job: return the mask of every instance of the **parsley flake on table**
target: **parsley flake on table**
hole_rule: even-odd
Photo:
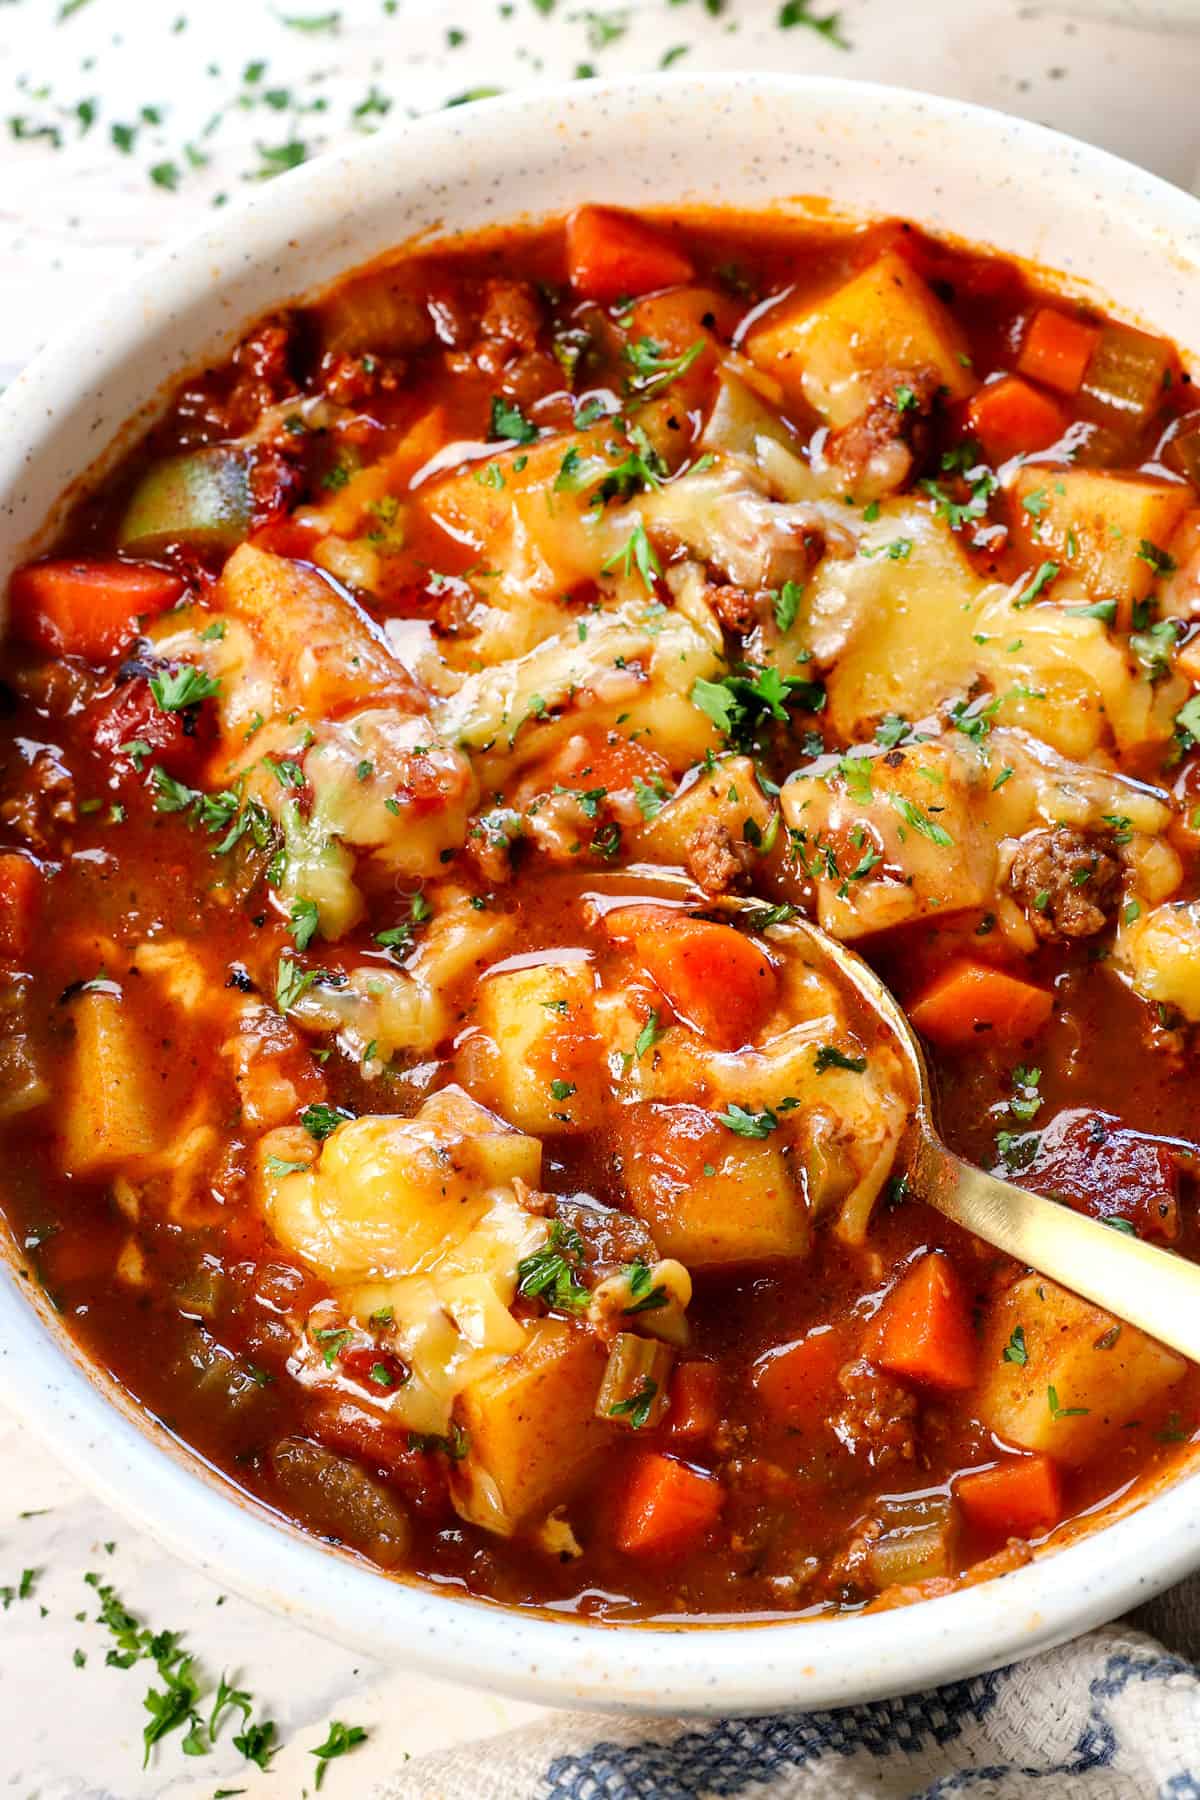
[[[367,1740],[368,1733],[363,1727],[349,1726],[339,1721],[332,1721],[325,1740],[321,1745],[309,1752],[319,1760],[315,1780],[315,1787],[319,1790],[322,1786],[330,1761],[343,1756]]]

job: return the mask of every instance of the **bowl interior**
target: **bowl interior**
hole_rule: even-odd
[[[723,78],[673,75],[623,83],[591,83],[482,104],[390,130],[255,193],[196,239],[139,268],[136,287],[110,297],[16,380],[0,404],[0,558],[6,571],[47,538],[71,484],[118,455],[181,374],[224,352],[254,317],[400,245],[453,240],[520,218],[554,217],[584,199],[646,208],[729,207],[813,217],[894,215],[1040,265],[1072,288],[1190,348],[1200,255],[1200,203],[1115,159],[1019,121],[940,99],[835,80],[740,75]],[[709,1629],[600,1626],[515,1614],[388,1579],[324,1548],[242,1500],[129,1404],[114,1407],[43,1304],[36,1309],[15,1257],[0,1267],[0,1363],[5,1393],[83,1478],[178,1551],[244,1591],[352,1643],[409,1654],[429,1669],[552,1702],[663,1711],[750,1711],[835,1704],[901,1692],[983,1669],[1049,1645],[1146,1597],[1200,1561],[1200,1512],[1188,1477],[1107,1527],[1005,1578],[897,1612],[836,1621]]]

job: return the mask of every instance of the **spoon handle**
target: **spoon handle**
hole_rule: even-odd
[[[999,1179],[960,1160],[940,1144],[923,1138],[912,1163],[913,1186],[920,1196],[945,1215],[990,1244],[1196,1362],[1200,1362],[1200,1265],[1107,1226],[1062,1204]]]

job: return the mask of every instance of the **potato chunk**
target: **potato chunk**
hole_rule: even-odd
[[[619,1125],[626,1189],[632,1210],[649,1225],[661,1254],[700,1268],[807,1255],[811,1236],[807,1199],[781,1149],[772,1143],[737,1137],[712,1113],[695,1106],[650,1104],[627,1108]]]
[[[580,962],[551,964],[506,971],[485,978],[479,989],[473,1020],[475,1028],[466,1038],[460,1054],[471,1075],[470,1085],[515,1126],[539,1137],[593,1129],[599,1118],[603,1097],[602,1047],[593,1027],[591,968]]]
[[[816,306],[806,297],[793,304],[772,308],[744,345],[751,360],[778,379],[788,393],[807,401],[835,428],[850,423],[866,409],[871,383],[881,369],[933,369],[952,399],[965,398],[975,387],[966,358],[966,345],[959,328],[914,269],[895,252],[888,251]]]
[[[1120,930],[1116,950],[1116,960],[1138,994],[1150,1003],[1178,1009],[1190,1022],[1200,1021],[1200,901],[1159,905]]]
[[[1182,483],[1096,470],[1026,466],[1019,472],[1014,487],[1014,542],[1028,553],[1032,565],[1051,558],[1078,576],[1094,599],[1117,599],[1119,626],[1129,629],[1132,603],[1146,596],[1155,578],[1154,557],[1145,547],[1163,548],[1191,502],[1191,489]]]
[[[469,543],[491,568],[502,568],[536,595],[558,593],[595,574],[616,546],[602,509],[589,506],[596,489],[624,452],[608,448],[618,435],[611,426],[600,425],[587,432],[565,434],[516,448],[498,446],[488,463],[475,462],[442,480],[429,483],[419,491],[414,503],[456,541]]]
[[[1065,755],[1087,758],[1109,731],[1119,750],[1126,752],[1167,742],[1173,734],[1174,716],[1187,697],[1187,685],[1176,675],[1166,674],[1151,684],[1104,621],[1053,603],[1015,610],[1009,592],[993,593],[974,620],[982,640],[977,665],[1000,699],[999,722],[1021,726]]]
[[[388,1278],[426,1271],[449,1260],[490,1219],[498,1241],[521,1240],[523,1221],[537,1227],[534,1236],[545,1237],[544,1225],[525,1216],[505,1194],[517,1176],[534,1186],[540,1176],[541,1150],[535,1139],[516,1132],[457,1088],[435,1093],[411,1120],[388,1115],[367,1116],[340,1125],[305,1169],[287,1167],[305,1146],[290,1143],[294,1133],[276,1133],[261,1141],[261,1180],[266,1212],[278,1238],[304,1261],[335,1282]],[[510,1256],[513,1269],[521,1251]]]
[[[655,862],[692,866],[697,846],[706,834],[723,833],[749,862],[754,845],[761,843],[770,821],[772,806],[759,785],[751,758],[733,755],[717,762],[712,773],[704,773],[670,801],[641,831],[641,841]]]
[[[862,526],[857,556],[826,556],[816,570],[800,607],[799,626],[803,638],[821,664],[832,664],[827,680],[829,714],[840,737],[850,739],[864,735],[879,716],[892,711],[917,721],[946,699],[969,688],[978,666],[979,613],[991,590],[976,576],[952,531],[924,503],[904,498],[882,503],[875,521]]]
[[[96,1175],[160,1149],[169,1133],[155,1080],[155,1060],[145,1036],[119,994],[93,990],[79,996],[73,1006],[74,1034],[63,1091],[61,1154],[64,1168],[73,1175]]]
[[[589,616],[582,625],[546,639],[527,654],[472,673],[434,711],[440,737],[471,752],[481,782],[499,787],[512,770],[539,761],[584,725],[590,730],[620,728],[681,770],[718,743],[711,722],[689,698],[696,679],[718,677],[722,669],[719,628],[706,635],[692,621],[671,610],[664,617],[646,597]]]
[[[996,844],[978,800],[990,784],[989,772],[938,743],[925,743],[852,758],[823,757],[789,780],[782,790],[782,806],[798,859],[816,880],[820,924],[839,938],[852,939],[914,919],[982,905],[991,890]]]
[[[270,665],[275,684],[275,711],[285,713],[295,708],[317,718],[356,704],[389,704],[402,711],[419,712],[422,701],[420,690],[366,614],[355,603],[306,566],[243,543],[229,559],[222,574],[219,597],[223,608],[245,623]]]
[[[1186,1371],[1186,1361],[1137,1330],[1034,1273],[1014,1283],[993,1301],[984,1326],[980,1363],[985,1375],[977,1399],[978,1415],[995,1434],[1024,1448],[1045,1453],[1071,1466],[1091,1459],[1130,1420],[1155,1403]]]
[[[526,1347],[498,1368],[468,1385],[459,1397],[456,1416],[468,1435],[468,1456],[452,1470],[452,1496],[461,1515],[502,1535],[511,1535],[523,1522],[536,1520],[568,1496],[596,1454],[613,1439],[613,1427],[595,1416],[595,1402],[607,1360],[600,1340],[589,1331],[560,1320],[544,1319],[530,1326]]]

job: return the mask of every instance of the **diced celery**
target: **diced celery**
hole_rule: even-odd
[[[250,460],[244,450],[230,445],[219,445],[168,458],[152,466],[133,492],[119,530],[120,548],[140,554],[152,554],[174,541],[209,548],[233,548],[247,533],[251,520]]]
[[[621,1333],[614,1339],[596,1401],[596,1417],[613,1420],[633,1430],[654,1426],[659,1422],[666,1408],[668,1383],[675,1353],[663,1343],[630,1333]]]
[[[867,1561],[871,1578],[879,1589],[953,1574],[958,1528],[957,1502],[942,1494],[895,1496],[884,1501],[878,1517],[884,1529],[868,1550]]]
[[[1093,416],[1126,432],[1142,428],[1161,400],[1175,358],[1171,344],[1124,325],[1111,322],[1104,326],[1096,349],[1089,362],[1082,389],[1083,402]]]

